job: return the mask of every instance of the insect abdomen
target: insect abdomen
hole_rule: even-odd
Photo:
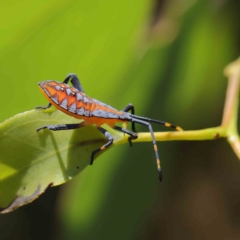
[[[124,112],[120,112],[113,108],[97,100],[89,98],[88,96],[74,88],[67,85],[67,84],[54,81],[46,81],[38,83],[41,90],[46,97],[54,105],[59,109],[67,114],[77,118],[85,119],[90,117],[95,118],[99,118],[115,120],[123,121],[129,120],[129,114]],[[92,118],[91,122],[95,120]]]

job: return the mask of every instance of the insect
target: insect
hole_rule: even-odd
[[[71,130],[86,126],[91,124],[95,124],[100,132],[104,134],[107,140],[107,143],[92,152],[91,156],[90,165],[93,164],[95,154],[109,147],[113,142],[113,136],[108,131],[101,127],[101,125],[106,124],[115,129],[129,135],[128,141],[132,146],[132,140],[139,138],[136,132],[135,123],[147,126],[151,134],[156,160],[159,180],[162,181],[162,173],[158,151],[152,127],[150,123],[155,123],[170,127],[180,131],[182,129],[178,126],[173,125],[169,123],[153,119],[137,116],[134,113],[134,107],[132,104],[128,104],[123,110],[119,111],[106,104],[101,102],[86,95],[77,76],[74,74],[69,74],[62,83],[50,80],[41,82],[38,84],[41,91],[50,103],[46,106],[38,106],[37,109],[46,109],[53,105],[61,111],[75,118],[84,120],[84,122],[75,124],[47,125],[41,127],[36,130],[39,131],[46,128],[53,131],[64,130]],[[118,122],[124,123],[131,122],[132,127],[132,131],[122,127],[116,126],[114,125]],[[67,85],[70,80],[73,87]]]

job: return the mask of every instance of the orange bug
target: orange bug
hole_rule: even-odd
[[[50,103],[46,106],[40,106],[35,108],[42,109],[46,109],[53,105],[61,111],[76,118],[84,120],[84,123],[72,124],[52,125],[48,125],[38,128],[37,131],[47,128],[47,129],[55,131],[60,130],[67,130],[76,129],[91,124],[95,124],[99,130],[104,134],[108,142],[101,147],[93,151],[91,156],[90,165],[93,164],[95,154],[107,148],[112,144],[114,139],[110,133],[100,126],[103,124],[107,124],[113,128],[129,135],[129,142],[131,147],[132,141],[138,137],[135,127],[135,123],[139,123],[148,127],[151,134],[153,144],[155,153],[159,179],[161,182],[162,178],[162,172],[155,137],[150,122],[159,124],[179,130],[183,130],[179,127],[166,122],[138,116],[134,115],[134,107],[132,104],[128,104],[122,111],[118,111],[110,106],[95,99],[89,97],[85,94],[78,78],[75,74],[69,74],[62,83],[55,81],[48,80],[39,83],[40,90]],[[130,122],[132,123],[132,132],[126,129],[115,125],[118,121],[123,123]],[[73,88],[66,84],[71,81]],[[131,114],[127,112],[131,110]]]

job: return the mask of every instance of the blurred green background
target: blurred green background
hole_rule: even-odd
[[[30,0],[19,1],[0,1],[0,37],[1,121],[19,113],[47,103],[36,86],[39,81],[50,79],[62,81],[69,72],[77,73],[87,94],[111,105],[116,108],[121,109],[131,102],[135,105],[137,115],[141,115],[166,121],[182,126],[185,130],[205,128],[220,125],[227,83],[222,73],[225,66],[240,55],[240,39],[239,16],[240,2],[227,0],[183,0],[157,1],[152,0],[92,1],[63,0],[57,1]],[[111,149],[99,157],[97,161],[68,183],[49,190],[34,202],[8,214],[0,216],[0,240],[27,239],[143,239],[240,239],[240,168],[239,161],[225,140],[220,139],[215,141],[189,142],[164,142],[158,143],[163,169],[163,183],[158,183],[154,154],[151,143],[140,143],[133,146],[123,145]],[[167,130],[158,126],[153,126],[155,131]],[[137,126],[138,131],[147,131],[145,127]]]

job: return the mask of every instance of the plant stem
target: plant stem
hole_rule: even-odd
[[[229,143],[240,160],[240,140],[237,127],[238,115],[239,101],[240,79],[240,58],[234,62],[230,64],[225,68],[224,72],[225,74],[228,78],[229,79],[224,110],[223,114],[222,125],[220,126],[227,128],[229,133],[227,139]]]
[[[226,67],[224,72],[228,79],[228,85],[221,126],[200,130],[187,131],[169,132],[155,132],[154,134],[157,142],[158,141],[186,140],[211,140],[219,138],[226,138],[230,144],[234,151],[240,160],[240,140],[237,128],[238,114],[239,103],[238,98],[239,98],[240,80],[240,58],[234,62],[230,64]],[[148,142],[152,141],[151,134],[149,133],[138,133],[138,138],[132,142]],[[117,140],[116,139],[114,144],[120,144],[127,143],[129,137],[128,135],[124,135]]]
[[[163,141],[184,140],[211,140],[223,137],[227,137],[227,132],[225,128],[219,127],[213,127],[215,128],[210,128],[202,130],[185,131],[171,132],[155,132],[154,134],[157,142],[158,141]],[[151,134],[147,132],[146,133],[140,132],[142,133],[138,133],[138,137],[135,141],[134,139],[133,142],[150,142],[152,141]],[[122,138],[118,140],[120,141],[116,141],[116,144],[122,144],[128,142],[128,135],[126,135]]]

